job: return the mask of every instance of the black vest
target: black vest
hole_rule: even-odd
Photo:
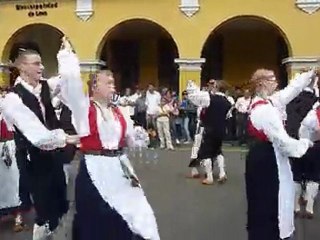
[[[65,105],[63,103],[61,107],[60,122],[60,126],[67,134],[71,135],[75,135],[76,133],[76,131],[72,123],[72,114],[71,110]]]
[[[206,110],[205,109],[205,114],[203,120],[202,118],[202,123],[204,127],[208,130],[210,130],[215,134],[220,135],[218,136],[223,136],[225,132],[226,122],[226,118],[227,114],[231,107],[231,103],[228,100],[226,96],[219,95],[217,94],[212,94],[214,95],[210,95],[210,104]]]
[[[50,130],[57,129],[60,125],[51,102],[50,90],[47,81],[39,81],[42,85],[40,96],[42,104],[44,105],[45,113],[45,120],[43,117],[39,101],[34,95],[24,88],[22,84],[18,84],[13,88],[13,92],[17,94],[21,99],[24,105],[30,109],[46,127]],[[15,140],[17,149],[23,149],[27,148],[27,149],[30,154],[35,150],[37,152],[41,150],[37,148],[30,143],[25,136],[21,133],[19,129],[15,128]],[[28,121],[28,119],[25,120]]]
[[[76,131],[72,123],[72,113],[68,107],[66,105],[62,104],[61,108],[60,121],[61,127],[67,134],[71,135],[75,135],[76,133]],[[63,163],[70,163],[73,159],[76,153],[77,148],[75,145],[67,144],[66,147],[63,148],[62,151],[63,156],[61,156],[61,159],[63,159]]]
[[[288,104],[286,108],[287,118],[286,129],[288,133],[288,135],[296,139],[300,138],[298,133],[301,123],[313,106],[318,99],[314,93],[312,92],[307,91],[303,91],[294,99]]]

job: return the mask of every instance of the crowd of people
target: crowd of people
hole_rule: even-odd
[[[119,100],[120,107],[139,125],[148,130],[150,136],[153,140],[150,145],[153,149],[160,145],[160,148],[166,148],[170,150],[174,150],[174,145],[189,144],[194,142],[197,128],[199,109],[202,107],[197,105],[191,100],[187,90],[182,91],[181,99],[177,93],[165,87],[156,89],[152,84],[149,84],[146,90],[136,87],[132,95],[132,91],[129,87],[125,89]],[[231,105],[231,107],[226,117],[226,124],[223,140],[232,144],[242,145],[247,144],[247,132],[246,123],[248,115],[249,106],[251,102],[251,92],[247,89],[233,88],[228,86],[222,81],[217,80],[220,84],[219,92],[224,95]],[[211,91],[212,85],[209,80],[206,86],[202,87],[202,91]]]
[[[88,83],[88,93],[84,92],[79,60],[67,39],[63,38],[61,48],[57,55],[59,75],[46,80],[42,78],[43,67],[40,54],[34,50],[22,49],[14,61],[19,74],[10,92],[2,91],[0,106],[1,115],[0,162],[0,180],[3,184],[0,190],[0,218],[9,214],[15,215],[14,232],[29,230],[23,219],[23,212],[34,209],[36,216],[33,228],[33,240],[48,240],[58,231],[63,218],[69,209],[66,188],[68,176],[68,165],[79,151],[80,165],[76,180],[75,193],[76,211],[73,222],[73,240],[123,239],[160,240],[156,218],[124,148],[164,148],[174,151],[174,145],[193,143],[190,162],[191,172],[188,177],[194,179],[200,178],[205,186],[214,184],[213,167],[217,165],[219,172],[218,183],[224,183],[227,179],[222,141],[239,139],[239,144],[250,143],[246,163],[245,181],[248,204],[248,222],[247,227],[249,240],[269,240],[290,239],[294,232],[294,216],[312,218],[315,198],[318,192],[320,177],[320,164],[317,158],[319,147],[320,115],[318,83],[318,72],[314,69],[301,73],[284,89],[278,91],[276,78],[273,70],[259,69],[250,78],[254,91],[244,90],[242,94],[237,91],[236,100],[230,95],[224,82],[212,79],[202,89],[190,80],[180,100],[175,92],[165,88],[157,91],[151,83],[145,91],[137,89],[133,95],[127,88],[122,96],[116,93],[113,73],[109,70],[101,70],[92,75]],[[302,209],[301,199],[306,202],[306,208]]]

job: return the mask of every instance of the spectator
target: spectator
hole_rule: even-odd
[[[160,92],[155,91],[154,86],[151,84],[149,84],[147,93],[146,94],[146,100],[147,112],[146,110],[147,116],[147,128],[150,129],[156,129],[156,125],[157,112],[159,108],[160,104],[161,96],[159,93]]]
[[[239,97],[235,105],[235,107],[237,111],[237,137],[239,141],[239,145],[245,144],[247,141],[247,126],[248,112],[249,106],[251,102],[251,95],[249,90],[245,90],[244,92],[244,96],[243,97]]]
[[[191,127],[194,127],[196,119],[196,114],[197,108],[188,98],[187,90],[182,93],[182,100],[180,106],[180,115],[182,119],[182,126],[184,139],[186,144],[190,143],[192,140],[191,134],[194,138],[194,133],[190,133],[193,132],[193,131]]]
[[[160,104],[160,106],[158,106],[157,123],[157,128],[159,136],[160,142],[160,148],[162,148],[162,149],[166,147],[167,149],[172,150],[174,149],[172,143],[172,141],[170,131],[170,121],[169,119],[170,115],[173,111],[174,110],[171,104],[166,102],[167,101],[163,98],[162,97]]]
[[[145,129],[147,129],[147,122],[146,113],[147,109],[146,100],[146,93],[147,92],[143,91],[136,101],[135,103],[134,114],[134,118],[137,123]]]

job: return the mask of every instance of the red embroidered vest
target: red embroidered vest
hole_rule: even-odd
[[[7,125],[3,119],[1,119],[0,128],[0,140],[3,141],[12,140],[14,136],[13,132],[8,130],[8,129]]]
[[[253,125],[250,118],[250,116],[249,114],[247,125],[247,129],[248,133],[250,136],[255,138],[261,141],[265,141],[265,142],[269,141],[265,133],[261,130],[256,129]],[[268,101],[266,100],[260,100],[251,105],[251,111],[256,107],[260,105],[268,104]]]
[[[89,112],[89,119],[90,135],[81,138],[80,141],[80,149],[84,151],[95,150],[95,151],[99,150],[103,150],[103,146],[100,139],[98,130],[97,121],[97,109],[93,102],[90,103]],[[119,148],[125,147],[126,141],[125,137],[127,126],[126,121],[123,115],[119,109],[119,108],[115,107],[114,109],[113,107],[113,112],[116,118],[120,123],[121,127],[121,137],[119,143]]]

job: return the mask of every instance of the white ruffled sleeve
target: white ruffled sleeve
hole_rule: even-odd
[[[48,84],[50,89],[51,95],[52,98],[57,96],[57,97],[61,98],[61,95],[60,94],[62,81],[61,77],[59,75],[57,76],[52,77],[48,79],[47,78],[47,82]]]
[[[319,120],[317,116],[317,111],[320,111],[316,108],[310,110],[306,117],[305,117],[301,123],[300,129],[299,130],[299,134],[300,138],[307,138],[311,140],[312,141],[319,141],[320,139],[320,124]],[[319,105],[318,103],[315,104]]]
[[[201,91],[199,87],[193,82],[190,81],[187,86],[186,91],[187,91],[189,100],[194,104],[199,107],[208,107],[210,104],[210,96],[208,91]]]
[[[72,118],[76,131],[79,136],[86,136],[90,133],[89,124],[89,108],[90,104],[89,97],[84,91],[83,84],[81,77],[80,68],[80,64],[78,59],[76,55],[72,51],[67,49],[62,49],[64,50],[60,50],[57,56],[58,62],[59,74],[61,79],[60,82],[60,91],[59,95],[61,99],[68,107],[72,112]]]
[[[282,109],[296,97],[310,84],[312,80],[312,76],[314,75],[314,70],[307,72],[298,75],[295,79],[291,80],[288,86],[272,95],[270,98],[274,106],[278,108],[278,109]]]
[[[278,152],[285,156],[299,158],[303,156],[310,146],[312,146],[312,142],[307,139],[303,139],[297,140],[290,137],[287,133],[285,129],[282,121],[277,110],[271,104],[262,105],[257,107],[253,109],[250,115],[250,119],[253,125],[257,130],[261,130],[265,133],[269,140],[273,144],[274,148],[278,150]]]
[[[21,99],[14,93],[9,93],[0,103],[0,108],[3,117],[7,123],[18,128],[25,137],[35,146],[43,150],[51,150],[64,147],[66,144],[66,136],[65,132],[61,129],[49,130],[45,127],[34,113],[27,107],[23,104]]]
[[[127,128],[126,135],[127,146],[130,148],[138,148],[136,147],[146,148],[149,144],[149,137],[147,131],[140,126],[135,126],[133,125],[133,121],[129,118],[126,117]]]

